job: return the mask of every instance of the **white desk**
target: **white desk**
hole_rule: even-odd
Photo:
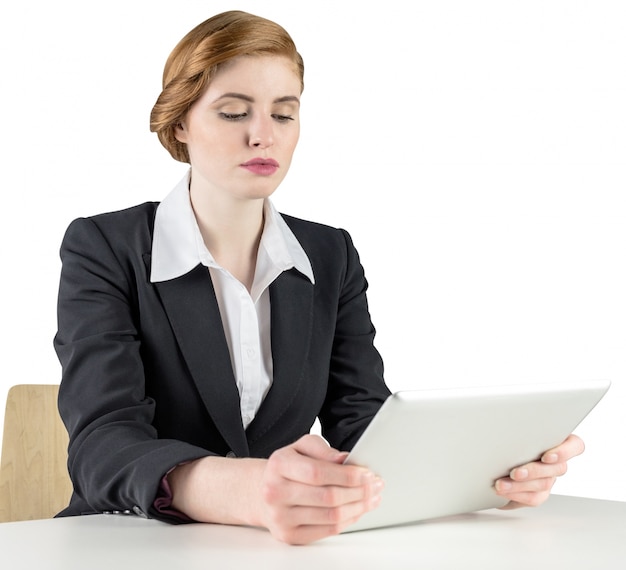
[[[547,569],[624,570],[626,566],[626,503],[559,496],[554,496],[541,508],[510,511],[492,510],[399,527],[352,533],[329,538],[305,547],[288,546],[277,541],[262,529],[200,524],[173,526],[132,516],[102,515],[0,524],[0,556],[6,569],[58,569],[67,570],[137,568],[149,570],[206,569],[336,570],[363,569],[390,570],[411,568],[428,570],[443,569]]]

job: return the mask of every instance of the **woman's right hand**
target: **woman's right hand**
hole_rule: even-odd
[[[325,537],[337,534],[379,504],[383,482],[366,468],[343,464],[347,454],[332,448],[320,437],[313,435],[306,435],[290,445],[278,450],[271,455],[265,466],[260,489],[262,505],[261,512],[263,523],[277,539],[292,544],[306,544]]]

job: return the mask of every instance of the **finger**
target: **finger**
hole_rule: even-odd
[[[368,469],[358,466],[346,465],[336,462],[337,452],[331,448],[322,451],[315,443],[307,445],[299,445],[295,444],[278,450],[270,456],[267,468],[275,477],[314,486],[326,486],[355,487],[370,484],[374,476]]]
[[[359,518],[358,516],[342,524],[312,525],[307,524],[293,527],[280,527],[270,530],[273,536],[282,541],[292,545],[305,545],[332,536],[337,535],[350,525],[356,522]]]
[[[287,510],[273,512],[275,520],[270,519],[269,527],[273,535],[282,540],[291,544],[305,544],[329,536],[338,534],[350,525],[354,523],[365,513],[377,507],[380,502],[379,496],[366,503],[360,501],[334,508],[299,507],[293,507]]]
[[[341,451],[331,447],[323,438],[315,435],[305,435],[295,442],[291,447],[299,454],[305,457],[313,458],[338,464],[343,464],[349,453]]]
[[[285,527],[271,528],[270,531],[274,537],[281,541],[291,545],[306,545],[325,538],[339,534],[342,529],[330,526],[326,527],[315,525],[306,525],[295,527]]]
[[[556,480],[554,477],[545,477],[547,478],[534,479],[521,482],[517,482],[509,478],[504,478],[495,482],[495,489],[498,494],[506,497],[512,500],[518,495],[529,493],[541,493],[550,492]]]
[[[346,452],[341,452],[336,449],[331,447],[324,439],[316,435],[309,434],[302,437],[287,448],[291,448],[303,455],[309,457],[327,461],[337,462],[345,460]]]
[[[510,501],[503,507],[499,507],[502,509],[509,510],[522,507],[536,507],[541,505],[549,498],[550,494],[549,492],[540,493],[534,492],[529,492],[527,493],[520,493],[508,494],[503,497]]]
[[[498,508],[501,510],[511,510],[529,507],[530,505],[520,502],[511,500],[505,505],[501,507]]]
[[[552,449],[545,452],[541,457],[541,461],[545,463],[555,463],[568,461],[570,459],[583,453],[585,449],[585,445],[581,438],[573,434],[571,434],[564,442]]]
[[[515,468],[510,472],[509,477],[512,481],[521,482],[535,480],[539,479],[559,477],[563,475],[567,472],[568,467],[566,462],[562,462],[553,464],[548,464],[537,461]]]
[[[295,506],[280,514],[280,524],[293,527],[302,525],[344,528],[349,523],[360,517],[367,512],[377,507],[380,502],[380,495],[368,501],[357,501],[332,507],[300,506]]]
[[[366,484],[353,487],[346,487],[330,485],[320,486],[309,485],[289,480],[282,480],[279,484],[266,487],[265,499],[271,504],[292,505],[327,508],[338,507],[350,503],[361,502],[365,504],[381,494],[383,486],[382,480],[378,478],[374,478]]]

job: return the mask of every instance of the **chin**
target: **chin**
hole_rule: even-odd
[[[253,200],[269,198],[275,192],[278,187],[277,183],[271,185],[255,186],[244,189],[239,193],[240,198]]]

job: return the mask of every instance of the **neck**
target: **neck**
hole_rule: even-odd
[[[228,271],[250,290],[253,282],[257,255],[264,224],[264,199],[239,199],[228,196],[219,196],[194,187],[193,182],[190,189],[190,196],[193,209],[204,243],[218,264]]]

